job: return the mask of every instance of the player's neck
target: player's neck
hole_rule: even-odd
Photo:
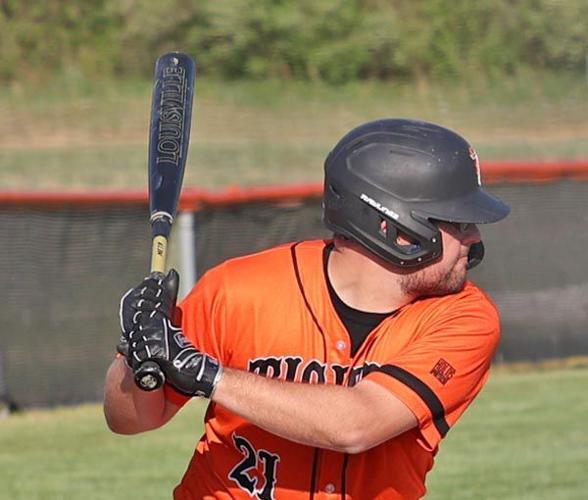
[[[343,302],[352,308],[367,312],[382,313],[393,311],[412,301],[415,297],[405,294],[400,287],[401,277],[393,272],[377,259],[371,257],[367,252],[353,244],[344,244],[335,246],[329,257],[327,268],[331,285]]]

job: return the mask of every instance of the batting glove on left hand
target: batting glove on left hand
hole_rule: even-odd
[[[166,381],[179,392],[187,396],[197,396],[209,398],[212,394],[222,374],[222,367],[216,359],[197,350],[185,336],[180,328],[174,326],[168,317],[160,313],[156,313],[140,324],[129,334],[129,354],[128,359],[131,367],[135,372],[144,361],[153,361],[157,363],[165,375]]]

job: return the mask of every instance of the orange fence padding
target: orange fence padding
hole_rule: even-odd
[[[267,201],[272,202],[286,202],[312,197],[322,196],[322,183],[262,187],[229,187],[221,191],[209,191],[196,188],[185,188],[181,193],[180,208],[186,210],[196,210],[203,206],[216,206]],[[58,208],[65,205],[89,207],[113,205],[146,205],[149,193],[145,190],[63,192],[51,191],[0,191],[0,206],[37,206]],[[567,180],[588,181],[588,161],[563,161],[546,163],[532,162],[504,162],[496,163],[488,162],[482,165],[482,174],[483,182],[489,184],[514,183],[541,183]]]

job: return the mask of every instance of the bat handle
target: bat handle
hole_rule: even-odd
[[[152,219],[152,243],[151,266],[151,271],[164,274],[167,257],[168,238],[171,227],[171,216],[167,217],[156,214]],[[136,385],[141,389],[145,391],[151,391],[161,388],[165,382],[165,376],[158,364],[153,361],[145,361],[134,371],[134,377]]]
[[[151,267],[151,272],[158,272],[164,274],[165,272],[165,267],[167,256],[167,250],[168,242],[167,237],[161,235],[157,235],[153,237],[152,244]]]
[[[165,376],[158,364],[153,361],[144,361],[137,369],[134,374],[135,384],[141,389],[149,392],[158,389],[163,386],[165,380]]]

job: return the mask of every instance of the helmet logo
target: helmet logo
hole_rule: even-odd
[[[481,178],[481,174],[479,158],[475,150],[470,146],[469,149],[469,157],[473,160],[476,170],[478,185],[480,186],[482,185]]]
[[[395,220],[399,220],[399,214],[388,208],[384,206],[367,195],[362,193],[360,196],[360,199],[377,210],[381,212]]]

